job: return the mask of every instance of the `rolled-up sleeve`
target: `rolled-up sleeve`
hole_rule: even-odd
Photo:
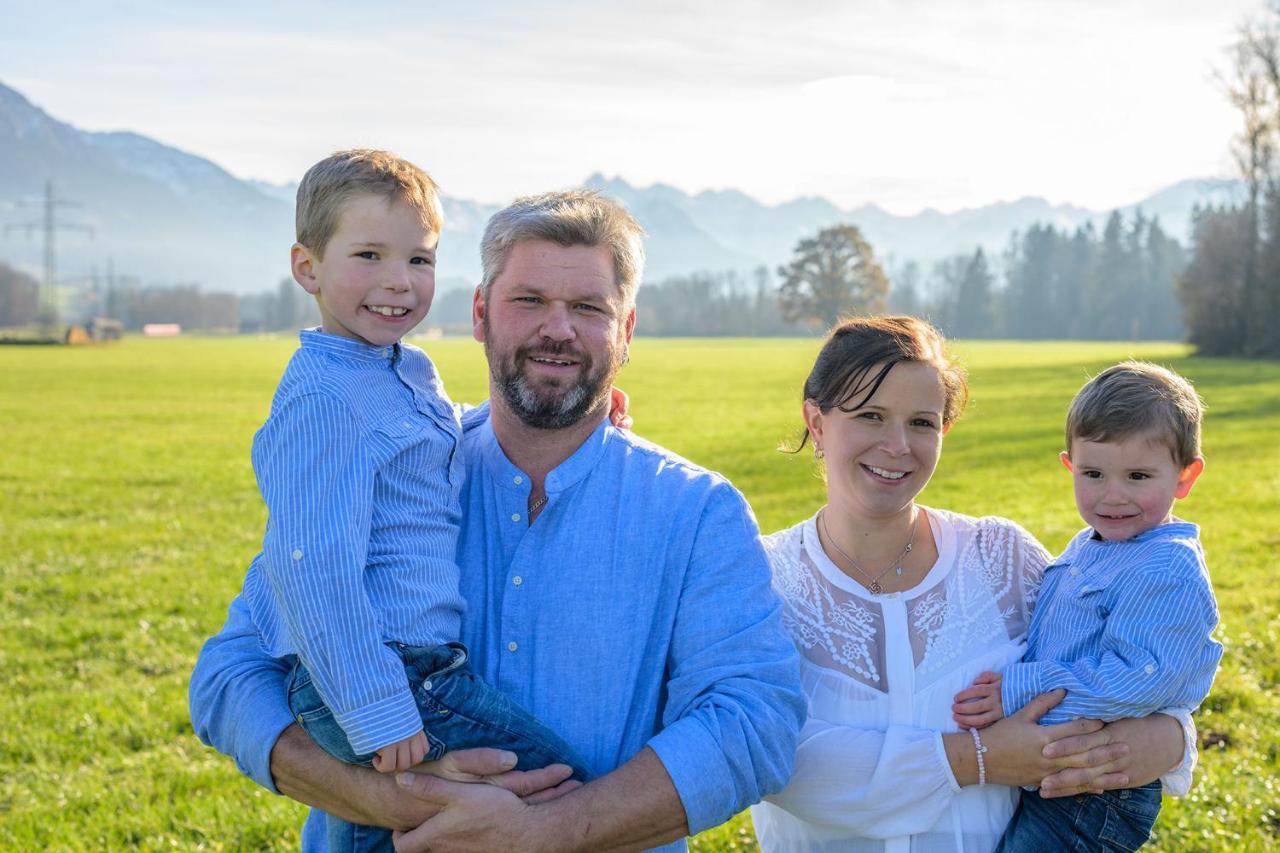
[[[220,632],[207,641],[199,654],[189,685],[189,707],[194,730],[200,740],[234,759],[241,772],[274,793],[279,793],[270,772],[270,754],[279,736],[293,721],[286,699],[287,670],[281,662],[267,655],[260,642],[243,599],[238,596],[230,606],[227,620]]]
[[[310,672],[316,687],[357,754],[372,752],[421,731],[422,722],[398,656],[383,644],[381,622],[365,588],[376,473],[358,423],[345,402],[320,394],[302,395],[275,411],[255,439],[254,460],[260,489],[269,512],[260,565],[273,593],[273,599],[298,654]]]
[[[726,482],[711,490],[699,520],[682,588],[668,663],[669,676],[662,731],[648,743],[662,761],[682,801],[691,834],[713,827],[786,784],[793,767],[797,736],[805,716],[806,702],[800,686],[798,657],[780,622],[781,603],[770,586],[770,573],[754,519],[744,499]]]

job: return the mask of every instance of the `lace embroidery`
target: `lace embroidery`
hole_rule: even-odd
[[[799,649],[810,650],[820,647],[829,654],[833,662],[848,669],[870,684],[880,686],[881,679],[872,654],[872,645],[877,638],[878,621],[873,613],[853,597],[837,603],[832,593],[817,575],[798,540],[798,531],[785,531],[797,539],[794,548],[790,547],[786,535],[767,538],[766,545],[773,568],[775,587],[784,600],[783,623]]]
[[[990,519],[979,520],[975,535],[964,546],[956,567],[941,586],[908,603],[908,619],[923,648],[918,664],[918,676],[928,679],[950,668],[958,658],[974,648],[986,645],[995,637],[1008,637],[1010,623],[1015,617],[1013,603],[1008,603],[1014,584],[1013,529]]]

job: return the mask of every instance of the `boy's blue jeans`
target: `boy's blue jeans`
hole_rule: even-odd
[[[404,661],[407,679],[423,719],[424,729],[430,748],[425,760],[439,759],[446,751],[487,746],[512,751],[518,756],[517,770],[529,770],[560,762],[574,767],[574,779],[585,780],[584,765],[569,745],[522,708],[475,676],[467,667],[468,653],[464,646],[454,643],[427,647],[390,643]],[[357,755],[313,684],[309,673],[300,661],[295,661],[288,683],[288,701],[294,717],[315,742],[327,752],[345,763],[372,766],[373,753]],[[383,828],[356,825],[328,815],[327,823],[329,852],[392,850],[391,831]]]
[[[1135,851],[1147,841],[1161,806],[1162,784],[1158,781],[1141,787],[1050,799],[1043,799],[1037,792],[1023,791],[1018,806],[995,853],[1038,853],[1042,851]]]

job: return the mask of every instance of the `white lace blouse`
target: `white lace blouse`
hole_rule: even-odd
[[[998,671],[1023,656],[1030,614],[1049,555],[1031,535],[1008,519],[976,518],[928,508],[927,516],[937,544],[938,560],[918,586],[899,593],[873,595],[834,565],[821,548],[813,518],[765,538],[776,588],[785,601],[784,621],[802,656],[802,680],[810,701],[810,718],[801,733],[794,776],[786,788],[751,810],[761,849],[768,851],[864,851],[868,853],[992,851],[1018,802],[1016,789],[998,785],[959,787],[945,754],[941,734],[959,730],[951,718],[952,698],[984,670]]]

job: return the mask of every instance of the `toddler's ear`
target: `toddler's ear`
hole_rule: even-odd
[[[1187,497],[1196,481],[1204,469],[1205,463],[1203,458],[1196,458],[1193,462],[1184,468],[1179,476],[1175,491],[1175,497],[1179,499]]]
[[[1065,468],[1069,471],[1073,471],[1071,460],[1068,451],[1062,451],[1059,456],[1060,461]]]

